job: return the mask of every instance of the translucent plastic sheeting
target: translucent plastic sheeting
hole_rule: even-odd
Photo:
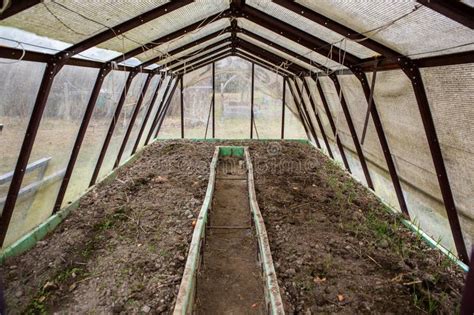
[[[315,111],[313,110],[311,102],[306,90],[301,79],[297,78],[296,79],[297,85],[302,94],[303,99],[303,103],[309,116],[310,122],[312,125],[316,133],[316,135],[320,144],[321,148],[322,151],[327,154],[328,150],[326,146],[323,138],[323,134],[318,124],[316,117]]]
[[[286,104],[285,111],[284,135],[284,139],[307,139],[308,137],[305,130],[300,117],[298,111],[297,107],[289,86],[287,82],[286,86],[285,99],[286,97],[285,104]],[[295,91],[293,86],[293,91]]]
[[[143,120],[150,105],[151,100],[155,92],[157,87],[160,80],[160,76],[155,75],[150,82],[146,92],[145,92],[143,101],[140,108],[133,126],[128,140],[124,151],[121,158],[120,165],[122,165],[131,155],[134,146],[137,140],[138,134],[143,123]]]
[[[215,63],[216,69],[215,83],[216,87],[215,112],[216,138],[239,139],[250,138],[250,117],[251,109],[250,105],[251,95],[251,63],[248,62],[238,57],[229,57]]]
[[[186,74],[183,78],[183,83],[184,89],[183,93],[184,99],[184,118],[185,138],[212,138],[212,95],[213,91],[212,86],[212,64],[211,64]]]
[[[138,148],[142,148],[145,144],[146,139],[149,133],[150,133],[150,129],[156,116],[161,104],[163,97],[163,95],[169,82],[170,78],[170,76],[166,76],[168,77],[165,77],[163,82],[161,86],[154,104],[148,120],[145,126],[144,131],[141,137]]]
[[[285,72],[282,64],[281,66],[279,65],[277,66],[268,62],[268,61],[255,55],[250,53],[247,51],[237,48],[237,50],[235,51],[242,53],[243,51],[248,59],[250,55],[250,59],[256,62],[257,61],[258,61],[270,67],[277,73],[281,75],[287,75],[290,73],[286,71]]]
[[[229,45],[229,43],[225,43],[220,45],[219,45],[214,48],[213,49],[200,52],[198,52],[190,58],[181,61],[173,65],[169,68],[173,70],[175,69],[179,69],[185,67],[183,66],[190,67],[197,64],[202,62],[204,59],[208,59],[224,51],[230,51],[230,46],[226,49],[221,49],[227,45]],[[199,58],[197,57],[204,56],[203,58]],[[196,58],[198,58],[199,59],[193,60]]]
[[[180,82],[175,80],[172,84],[170,90],[171,92],[175,81],[177,85],[173,95],[170,95],[171,98],[170,103],[165,116],[157,137],[159,139],[176,139],[181,138],[181,101]],[[154,132],[153,135],[154,136],[156,132]]]
[[[195,57],[199,54],[203,53],[204,48],[219,41],[223,40],[230,37],[230,33],[225,33],[223,34],[218,36],[201,44],[197,45],[193,47],[183,51],[175,54],[159,61],[158,64],[166,66],[169,62],[177,60],[182,61],[188,60]],[[185,58],[183,58],[187,56],[189,57]],[[224,45],[226,44],[221,44]]]
[[[316,110],[319,116],[327,137],[331,150],[336,161],[344,168],[343,161],[341,155],[337,146],[335,138],[325,109],[321,98],[314,80],[308,77],[305,79],[308,85],[311,94],[315,103]]]
[[[36,98],[41,81],[45,66],[44,64],[23,61],[14,63],[10,60],[4,59],[0,59],[0,92],[2,99],[0,103],[0,214],[3,209],[4,204],[8,191],[29,120]],[[24,179],[24,183],[29,183],[37,177],[38,170],[26,171]]]
[[[202,38],[206,36],[215,32],[222,31],[227,27],[231,25],[229,19],[223,19],[225,18],[214,21],[208,21],[199,28],[197,28],[191,32],[187,33],[186,34],[175,39],[167,42],[154,48],[144,52],[136,56],[139,60],[144,61],[152,59],[159,56],[166,56],[168,52]]]
[[[229,8],[229,0],[197,0],[185,6],[173,11],[122,34],[122,36],[111,39],[99,45],[99,47],[123,52],[134,49],[152,41],[194,23],[204,19],[212,15],[223,11]]]
[[[163,0],[146,0],[138,1],[128,0],[116,2],[114,1],[88,1],[46,0],[26,10],[1,21],[0,25],[10,26],[29,31],[36,34],[63,41],[71,44],[79,42],[105,30],[109,27],[112,27],[170,1]]]
[[[472,206],[474,202],[474,186],[473,182],[474,174],[474,123],[474,117],[472,96],[474,84],[474,64],[466,64],[464,65],[448,66],[422,69],[421,71],[441,148],[451,187],[460,219],[467,249],[471,248],[474,242],[474,210]]]
[[[107,175],[112,170],[118,154],[120,147],[121,146],[132,115],[137,103],[139,97],[142,91],[142,88],[147,76],[146,74],[140,73],[135,76],[126,94],[125,100],[118,119],[116,123],[112,137],[109,144],[101,167],[99,173],[98,178],[101,179]]]
[[[96,102],[92,116],[81,146],[73,172],[71,176],[62,206],[66,206],[78,198],[88,187],[94,170],[110,124],[112,119],[128,74],[121,71],[112,71],[106,77],[103,83]]]
[[[52,87],[49,96],[30,157],[29,164],[46,159],[48,161],[31,181],[24,181],[17,200],[4,245],[7,246],[22,236],[51,215],[56,196],[65,171],[75,139],[99,69],[65,66],[56,76]]]
[[[238,18],[238,25],[243,28],[262,37],[269,39],[279,45],[285,47],[322,65],[333,70],[338,69],[345,69],[347,68],[334,61],[328,58],[328,56],[322,55],[297,43],[297,42],[292,41],[285,37],[244,18]]]
[[[472,50],[474,49],[473,38],[474,31],[435,11],[418,3],[414,0],[398,1],[330,1],[296,0],[301,4],[340,23],[381,43],[404,55],[411,55],[415,58]]]
[[[290,63],[298,65],[306,69],[312,70],[312,71],[316,72],[320,71],[315,67],[310,64],[309,64],[291,56],[291,55],[281,52],[281,50],[276,49],[270,46],[265,44],[260,41],[256,40],[251,37],[244,34],[243,34],[238,33],[238,37],[246,41],[251,43],[256,46],[264,49],[284,59],[285,59],[285,64],[290,64]]]
[[[267,14],[306,32],[310,34],[317,34],[317,37],[325,41],[329,44],[337,44],[345,37],[337,33],[306,18],[300,14],[290,11],[279,5],[267,0],[248,0],[246,3]],[[341,46],[346,48],[348,52],[360,58],[370,58],[379,54],[353,41],[348,41],[345,46]]]
[[[282,112],[283,77],[274,72],[269,71],[257,65],[255,66],[254,91],[254,126],[253,137],[261,139],[279,139],[281,136]]]
[[[387,139],[405,195],[409,212],[412,220],[435,239],[439,239],[442,244],[455,252],[451,233],[442,199],[438,182],[417,103],[413,90],[411,82],[401,70],[378,72],[375,87],[374,96]],[[370,83],[372,79],[371,73],[367,78]]]
[[[379,139],[373,121],[372,116],[369,114],[368,122],[365,137],[362,145],[364,124],[368,108],[368,104],[360,82],[354,75],[339,75],[338,78],[351,115],[354,126],[366,161],[368,166],[370,175],[374,186],[375,192],[389,204],[399,211],[401,211],[398,201],[391,179]],[[358,176],[362,176],[361,180],[366,180],[361,168],[355,172]]]

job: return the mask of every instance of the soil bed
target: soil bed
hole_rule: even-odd
[[[153,144],[137,161],[119,171],[117,178],[108,184],[101,184],[84,198],[79,206],[55,231],[27,253],[7,261],[0,271],[3,276],[7,306],[11,314],[22,313],[110,313],[167,312],[171,310],[178,290],[193,229],[192,222],[199,211],[207,188],[209,165],[212,158],[208,148],[202,148],[193,144],[164,143]]]
[[[7,261],[0,269],[4,279],[6,299],[11,313],[33,312],[88,313],[169,313],[173,310],[192,232],[192,221],[200,209],[207,185],[209,165],[216,144],[249,145],[254,170],[257,198],[264,218],[286,312],[290,314],[343,313],[455,313],[459,307],[463,273],[443,255],[432,249],[388,214],[381,203],[329,160],[308,145],[294,142],[255,142],[247,141],[207,143],[184,141],[167,141],[154,144],[144,151],[139,160],[121,170],[113,182],[98,186],[83,199],[80,205],[57,230],[27,253]]]

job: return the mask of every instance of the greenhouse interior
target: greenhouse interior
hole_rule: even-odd
[[[474,314],[474,279],[472,257],[474,250],[474,101],[474,0],[405,0],[401,1],[303,0],[134,0],[111,1],[73,0],[1,0],[0,11],[0,314]]]

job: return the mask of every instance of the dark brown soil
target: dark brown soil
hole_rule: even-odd
[[[197,314],[265,314],[265,301],[263,291],[263,284],[260,267],[257,260],[257,242],[254,229],[252,227],[248,195],[247,176],[243,159],[224,157],[219,160],[213,201],[210,213],[205,245],[203,249],[203,261],[197,280]]]
[[[265,221],[281,291],[285,297],[287,314],[339,313],[343,314],[366,313],[394,313],[398,314],[437,313],[447,314],[458,313],[463,279],[463,273],[438,251],[430,248],[419,238],[405,228],[397,219],[390,215],[378,200],[337,166],[308,146],[296,143],[251,145],[251,155],[255,169],[257,197]]]
[[[212,157],[208,148],[201,148],[191,144],[160,143],[153,145],[145,151],[138,161],[120,171],[117,178],[109,184],[101,185],[89,193],[78,208],[55,231],[30,251],[18,257],[8,260],[1,270],[5,283],[7,306],[11,314],[22,313],[119,313],[137,313],[141,311],[155,313],[170,311],[174,303],[184,266],[192,231],[192,221],[199,211],[207,187],[209,163]]]
[[[307,314],[324,313],[396,313],[403,314],[426,313],[457,313],[464,274],[443,255],[429,247],[390,215],[374,197],[326,158],[307,145],[293,142],[252,142],[238,141],[231,144],[249,146],[255,170],[257,197],[265,221],[278,278],[287,313]],[[198,143],[186,141],[154,143],[138,161],[120,171],[117,179],[90,192],[80,205],[58,229],[30,251],[5,263],[0,269],[5,282],[7,303],[11,313],[53,311],[65,313],[105,313],[171,312],[178,289],[192,231],[192,222],[202,203],[208,179],[208,168],[216,143]]]

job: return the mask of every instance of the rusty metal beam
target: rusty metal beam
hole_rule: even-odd
[[[305,121],[302,115],[301,109],[300,108],[299,103],[297,100],[296,94],[291,85],[289,82],[289,77],[288,77],[284,79],[287,80],[287,84],[296,106],[300,122],[301,122],[303,126],[308,139],[310,140],[311,139],[309,131]]]
[[[147,43],[142,47],[138,47],[127,52],[110,60],[109,62],[120,62],[128,59],[140,54],[144,52],[144,50],[149,50],[185,35],[193,32],[206,26],[206,21],[212,21],[227,17],[230,15],[230,11],[228,10],[224,12],[212,15],[166,35],[157,38],[152,41]],[[217,31],[202,38],[195,41],[195,42],[202,41],[207,41],[203,38],[212,38],[216,36],[216,32],[217,33],[222,31]],[[184,45],[179,48],[181,48],[188,45]]]
[[[405,59],[400,59],[400,66],[411,82],[424,128],[434,166],[448,218],[452,234],[458,255],[461,261],[468,264],[469,260],[457,211],[443,157],[435,126],[421,74],[418,67],[412,61]]]
[[[147,136],[145,141],[145,145],[148,145],[154,130],[159,121],[161,115],[163,110],[163,105],[164,105],[170,89],[173,83],[174,82],[175,84],[177,83],[172,80],[174,80],[174,77],[170,76],[170,77],[167,84],[163,94],[161,98],[159,106],[151,125]]]
[[[463,25],[472,29],[474,28],[474,8],[457,0],[418,0],[416,1],[427,7]]]
[[[45,69],[35,102],[25,134],[17,162],[5,202],[1,218],[0,219],[0,245],[3,245],[7,232],[8,228],[19,193],[34,143],[41,120],[47,101],[55,76],[60,70],[62,68],[62,64],[52,63],[48,63]]]
[[[318,148],[321,149],[321,145],[319,141],[318,136],[310,117],[307,107],[307,105],[304,99],[303,94],[299,86],[298,87],[298,82],[295,77],[293,80],[297,94],[299,97],[301,106],[303,110],[304,116],[306,120],[309,127],[309,129]]]
[[[240,38],[235,40],[236,47],[245,50],[250,53],[258,57],[271,62],[278,66],[281,66],[285,64],[287,60],[263,48],[257,46]],[[303,74],[308,74],[310,71],[307,69],[295,64],[290,64],[287,68],[289,71],[298,75]]]
[[[262,67],[267,69],[268,70],[276,73],[284,77],[287,76],[292,75],[296,75],[284,69],[278,68],[278,65],[271,63],[266,60],[261,59],[251,55],[251,54],[243,50],[236,50],[235,52],[235,56],[237,56],[250,62],[253,62]]]
[[[117,36],[117,34],[123,34],[131,30],[155,19],[170,13],[194,2],[194,0],[173,0],[165,4],[155,8],[120,24],[84,40],[56,54],[57,59],[67,59],[90,48],[94,47]]]
[[[129,122],[126,132],[123,139],[114,164],[113,169],[117,168],[120,164],[120,161],[124,152],[135,122],[142,105],[144,98],[154,74],[149,74],[146,79],[142,87],[142,90]]]
[[[334,62],[340,62],[339,56],[345,55],[344,65],[348,66],[360,63],[363,60],[347,52],[341,50],[333,45],[331,55],[331,44],[317,37],[274,17],[249,6],[245,6],[241,13],[241,17],[245,18],[280,35],[298,43],[316,52],[325,56],[329,56]]]
[[[14,15],[19,13],[32,7],[37,4],[41,3],[41,0],[20,0],[14,1],[8,1],[8,5],[3,13],[0,14],[0,21]],[[2,2],[7,3],[7,1],[5,0]]]
[[[310,59],[291,50],[272,41],[268,39],[250,31],[242,28],[237,28],[237,32],[248,36],[260,42],[291,56],[303,62],[308,64],[308,66],[313,66],[318,68],[326,72],[332,71],[324,66]]]
[[[178,76],[172,89],[170,92],[166,101],[166,103],[162,112],[157,128],[154,138],[155,139],[157,138],[163,122],[166,117],[167,112],[177,87],[181,78],[182,77]]]
[[[212,40],[218,35],[219,35],[220,31],[211,34],[202,38],[172,50],[165,55],[171,57],[188,49],[190,49],[196,46]],[[158,62],[167,58],[168,57],[158,56],[142,63],[140,66],[142,67],[146,67],[154,63]],[[219,41],[210,44],[198,50],[204,50],[205,48],[214,47],[228,41],[230,42],[230,38],[226,38]],[[160,66],[161,69],[168,65],[166,64]],[[188,55],[193,53],[191,51]]]
[[[152,111],[155,106],[156,100],[159,94],[159,92],[165,79],[166,74],[162,74],[160,78],[154,93],[147,111],[143,120],[143,122],[132,150],[131,155],[135,154],[137,150],[147,124]]]
[[[197,62],[221,51],[231,48],[231,43],[228,38],[220,42],[216,45],[212,44],[202,49],[199,53],[208,52],[199,56],[194,56],[198,53],[193,52],[168,64],[167,65],[169,71],[174,71],[177,69],[181,68],[186,65],[190,65],[193,63]],[[226,45],[215,49],[215,47],[225,43],[227,43]]]
[[[315,82],[323,104],[324,110],[325,108],[326,115],[330,124],[333,134],[335,138],[338,149],[344,164],[349,173],[351,173],[351,170],[346,157],[343,144],[342,143],[338,134],[336,125],[335,125],[329,105],[329,104],[319,81],[318,78],[313,76],[312,78]]]
[[[312,95],[311,94],[310,90],[305,78],[304,77],[300,79],[302,79],[304,88],[305,88],[307,94],[314,113],[316,119],[323,138],[326,147],[328,151],[329,156],[333,159],[334,159],[334,157],[327,138],[326,133],[323,127],[323,125],[320,118]]]
[[[100,152],[89,186],[93,186],[96,182],[97,178],[108,148],[113,135],[114,131],[122,110],[123,105],[132,82],[134,78],[137,74],[137,72],[130,72],[127,79],[122,91],[121,96],[117,105],[114,115],[112,119],[105,139]]]
[[[365,157],[358,138],[351,116],[350,112],[343,93],[342,92],[339,80],[336,75],[329,75],[333,82],[337,92],[340,96],[340,104],[343,110],[344,115],[350,131],[351,135],[361,166],[363,170],[368,187],[374,190],[374,186],[370,174]]]
[[[399,56],[399,53],[388,47],[359,33],[354,30],[339,23],[319,13],[312,10],[311,9],[292,0],[271,0],[275,3],[316,23],[352,40],[362,40],[357,43],[384,56],[389,57]]]
[[[399,204],[401,210],[404,215],[408,218],[410,217],[407,206],[398,175],[386,137],[380,117],[378,113],[377,107],[374,99],[370,100],[371,96],[371,88],[369,85],[366,74],[361,71],[354,74],[359,80],[363,89],[366,100],[368,104],[371,102],[370,112],[385,159],[394,188]]]
[[[80,150],[82,144],[95,108],[96,103],[103,83],[107,75],[111,70],[109,67],[103,67],[99,72],[97,77],[88,102],[81,125],[78,131],[76,138],[69,160],[55,203],[53,210],[53,214],[60,210],[63,201],[68,187],[69,182],[73,172]]]
[[[183,75],[187,72],[190,72],[196,70],[209,64],[217,61],[227,57],[231,55],[231,50],[225,50],[215,55],[201,61],[195,64],[186,66],[174,72],[177,75]]]

